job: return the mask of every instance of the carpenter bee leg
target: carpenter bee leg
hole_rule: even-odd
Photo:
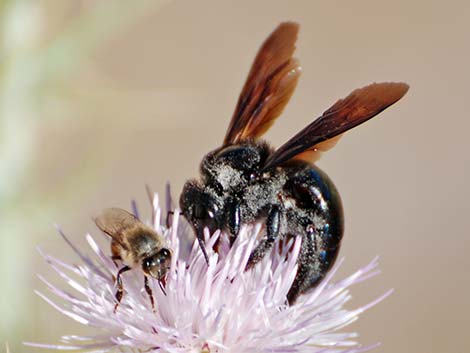
[[[123,266],[118,272],[116,278],[117,288],[118,286],[116,293],[115,292],[115,297],[117,301],[114,308],[114,313],[116,313],[119,304],[120,304],[123,294],[123,285],[121,277],[122,273],[123,273],[130,270],[131,268],[128,266]]]
[[[149,285],[148,278],[147,276],[144,276],[145,280],[144,284],[145,288],[146,291],[150,299],[152,307],[153,312],[155,313],[155,307],[153,295],[152,291]]]
[[[309,255],[312,244],[307,244],[307,241],[302,240],[300,255],[298,259],[298,268],[296,276],[287,294],[287,300],[289,305],[293,305],[297,299],[300,294],[302,293],[311,271],[310,267],[314,264],[310,264],[308,260],[310,256]]]
[[[231,235],[230,239],[231,241],[231,245],[233,245],[233,241],[234,241],[239,232],[240,226],[240,204],[235,201],[232,200],[229,204],[228,209],[228,213],[229,215],[227,225]]]
[[[250,255],[246,268],[246,270],[250,269],[263,258],[267,251],[271,249],[275,241],[278,237],[280,233],[280,227],[281,213],[278,207],[273,207],[270,212],[267,218],[266,226],[267,230],[267,234],[266,238],[261,241],[253,251]]]
[[[306,235],[304,235],[302,239],[301,248],[298,260],[298,268],[296,276],[292,285],[287,295],[287,299],[290,305],[293,305],[299,296],[315,286],[322,278],[322,276],[318,269],[319,263],[315,256],[318,252],[318,234],[313,226],[308,226],[306,230]]]
[[[323,278],[323,276],[319,274],[311,273],[313,272],[311,268],[304,263],[300,265],[297,274],[292,285],[287,294],[287,300],[289,305],[293,305],[299,296],[300,295],[315,287]]]

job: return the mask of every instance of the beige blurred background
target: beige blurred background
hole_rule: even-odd
[[[131,198],[137,200],[148,216],[149,210],[144,187],[147,182],[160,193],[169,179],[177,194],[187,178],[197,175],[198,163],[205,152],[220,145],[238,95],[258,46],[279,22],[292,19],[302,24],[297,53],[304,70],[297,91],[286,111],[266,137],[277,147],[333,103],[355,88],[374,81],[407,81],[412,88],[404,99],[372,121],[349,134],[318,163],[333,178],[343,197],[347,226],[341,255],[346,259],[340,275],[346,275],[380,254],[382,275],[354,289],[351,307],[364,304],[392,287],[396,290],[391,297],[365,314],[353,327],[363,343],[383,342],[377,353],[470,352],[470,303],[469,158],[470,6],[469,1],[268,1],[74,1],[0,1],[0,291],[0,343],[8,341],[13,353],[42,351],[22,346],[21,341],[58,342],[59,335],[94,333],[62,316],[33,293],[34,289],[46,290],[35,275],[50,273],[35,246],[64,259],[73,259],[72,254],[55,232],[54,223],[60,224],[66,233],[80,245],[86,232],[98,234],[90,218],[102,208],[110,206],[129,208]]]

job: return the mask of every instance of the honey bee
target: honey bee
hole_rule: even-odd
[[[117,289],[115,296],[117,302],[114,309],[115,313],[123,295],[123,286],[121,276],[123,273],[135,267],[140,267],[143,271],[145,280],[144,285],[151,302],[153,310],[155,308],[152,292],[148,282],[148,275],[158,280],[162,289],[161,283],[170,267],[171,259],[171,251],[165,247],[165,239],[151,228],[145,225],[132,214],[122,209],[116,208],[107,208],[94,220],[99,229],[111,237],[111,251],[113,260],[121,260],[124,265],[118,272],[116,276]]]
[[[276,240],[297,235],[303,236],[298,263],[299,267],[294,281],[287,295],[288,303],[293,304],[298,296],[317,286],[336,260],[343,234],[343,210],[340,196],[330,177],[313,163],[325,151],[333,147],[344,133],[372,118],[402,98],[408,90],[408,84],[390,82],[376,83],[357,89],[335,103],[315,120],[276,150],[260,138],[280,115],[295,89],[301,70],[298,60],[293,57],[299,25],[290,21],[279,25],[262,45],[253,63],[241,93],[222,145],[204,156],[200,165],[201,180],[193,179],[185,183],[180,199],[180,207],[184,216],[193,227],[204,256],[208,259],[204,244],[204,227],[213,232],[218,229],[228,232],[232,243],[237,236],[242,225],[262,221],[265,225],[265,235],[249,258],[248,269],[260,261],[272,248]]]

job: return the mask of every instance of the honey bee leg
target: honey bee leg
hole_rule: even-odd
[[[251,254],[247,264],[246,269],[247,270],[251,268],[263,258],[266,253],[271,249],[275,241],[278,237],[280,233],[280,227],[281,213],[278,207],[273,207],[270,212],[267,219],[266,226],[267,230],[267,234],[266,238],[262,240]]]
[[[122,259],[120,255],[115,255],[111,256],[111,258],[115,266],[117,267],[118,265],[116,261],[119,260],[117,261],[122,261]]]
[[[149,285],[148,278],[147,276],[143,277],[145,278],[145,289],[150,299],[152,307],[153,312],[155,312],[155,308],[153,294],[151,289]]]
[[[111,259],[112,259],[115,266],[118,267],[118,265],[116,262],[116,260],[122,260],[121,253],[122,246],[115,240],[113,239],[111,242]]]
[[[164,287],[165,285],[164,279],[160,280],[159,279],[158,283],[161,290],[165,296],[167,295]]]
[[[123,266],[118,272],[116,277],[116,281],[118,289],[117,290],[115,294],[115,297],[117,301],[114,308],[114,313],[116,313],[119,304],[120,304],[123,294],[123,286],[121,277],[122,273],[123,273],[131,269],[129,266]]]

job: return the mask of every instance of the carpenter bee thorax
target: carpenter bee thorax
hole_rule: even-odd
[[[253,220],[262,208],[262,204],[269,204],[272,200],[276,187],[270,183],[273,173],[261,172],[261,167],[272,150],[265,142],[259,141],[253,142],[247,141],[241,144],[232,145],[217,149],[207,154],[203,159],[200,166],[201,180],[191,180],[186,183],[182,192],[180,206],[185,216],[197,231],[202,231],[205,226],[212,232],[218,229],[225,231],[234,237],[238,234],[240,223],[247,223]],[[260,194],[264,195],[260,199]]]
[[[200,166],[200,170],[203,183],[212,185],[220,195],[225,194],[232,194],[241,188],[246,187],[261,177],[261,168],[267,158],[272,151],[269,145],[263,141],[247,141],[241,144],[237,144],[221,147],[207,154],[203,159]]]

